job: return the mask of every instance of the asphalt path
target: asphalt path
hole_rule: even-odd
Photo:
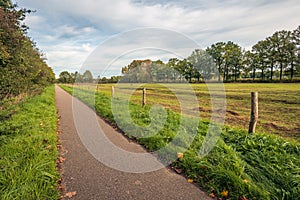
[[[94,114],[97,121],[101,128],[101,130],[112,143],[117,146],[126,151],[144,154],[148,154],[142,147],[126,139],[125,137],[99,117],[95,115],[94,111],[78,100],[57,86],[56,87],[56,103],[58,112],[60,116],[59,125],[59,140],[61,145],[60,154],[62,158],[61,168],[62,186],[64,188],[62,196],[68,199],[68,193],[72,199],[79,199],[88,200],[92,199],[103,200],[110,199],[114,200],[131,199],[143,199],[147,200],[156,199],[184,199],[211,200],[210,197],[193,184],[187,182],[186,178],[173,172],[173,171],[165,167],[155,171],[140,173],[131,173],[120,170],[101,162],[101,156],[98,158],[93,151],[87,148],[87,144],[78,133],[78,127],[76,123],[86,124],[86,128],[80,131],[87,130],[87,136],[92,132],[88,130],[92,121],[88,118],[83,117],[79,119],[74,120],[74,103],[83,115],[85,113]],[[108,155],[110,154],[110,150],[97,153]],[[109,155],[113,158],[118,156],[113,154]],[[124,162],[121,158],[120,162]]]

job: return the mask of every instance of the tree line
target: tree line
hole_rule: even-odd
[[[55,78],[53,71],[46,63],[42,53],[39,50],[36,45],[27,35],[28,27],[23,22],[27,13],[33,12],[32,11],[24,9],[18,9],[16,5],[9,0],[1,0],[0,3],[0,73],[0,100],[16,96],[23,93],[31,93],[39,91],[44,87],[54,82]]]
[[[66,83],[73,84],[75,82],[81,82],[90,83],[94,81],[94,79],[92,73],[88,70],[87,70],[82,74],[80,74],[80,73],[76,71],[75,73],[71,73],[67,71],[63,71],[59,74],[59,78],[57,80],[58,83]]]
[[[300,26],[292,31],[288,31],[284,30],[275,32],[272,36],[258,42],[252,46],[251,50],[246,50],[236,43],[231,41],[225,42],[218,42],[208,47],[204,50],[200,49],[195,49],[190,56],[184,59],[172,58],[166,63],[160,60],[154,61],[148,60],[134,60],[128,65],[122,68],[122,81],[127,82],[169,82],[186,80],[190,82],[199,82],[208,80],[227,81],[254,80],[270,81],[287,79],[292,80],[300,74]]]
[[[63,83],[67,84],[80,83],[117,83],[121,78],[121,76],[113,76],[109,78],[105,77],[100,78],[100,76],[97,77],[99,78],[94,78],[90,70],[86,70],[83,74],[80,74],[77,70],[75,73],[71,73],[67,71],[63,71],[59,74],[59,78],[57,80],[58,83]]]

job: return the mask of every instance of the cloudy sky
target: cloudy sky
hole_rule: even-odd
[[[172,57],[184,57],[189,55],[194,48],[204,48],[216,42],[231,40],[248,49],[258,41],[264,39],[279,30],[295,30],[300,24],[300,5],[298,0],[252,0],[246,1],[230,0],[226,1],[220,0],[175,0],[171,1],[145,0],[86,0],[82,1],[66,0],[49,0],[45,1],[33,0],[14,0],[19,6],[37,11],[27,16],[26,23],[30,28],[29,34],[36,42],[38,46],[46,55],[48,64],[52,67],[57,76],[64,69],[72,72],[92,68],[95,76],[99,75],[103,76],[118,75],[121,71],[121,67],[128,64],[133,59],[159,59],[166,60]],[[102,70],[95,70],[96,66]]]

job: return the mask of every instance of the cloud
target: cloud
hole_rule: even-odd
[[[87,0],[83,1],[65,0],[37,1],[35,0],[18,0],[20,6],[35,10],[38,12],[28,16],[26,22],[30,27],[29,33],[37,42],[39,46],[47,54],[48,62],[55,70],[63,66],[67,69],[79,68],[84,61],[88,54],[100,44],[115,35],[122,32],[138,28],[149,27],[155,27],[170,30],[181,33],[194,40],[198,43],[200,47],[204,48],[218,41],[226,41],[230,40],[238,43],[244,47],[249,48],[257,42],[271,35],[278,30],[293,30],[299,25],[300,17],[300,5],[297,0],[288,0],[284,1],[276,0],[272,1],[266,0],[256,0],[246,1],[232,0],[228,1],[214,0],[210,1],[198,0],[174,0],[170,1],[146,0],[114,0],[110,1],[104,0]],[[122,45],[126,48],[131,45],[134,46],[139,43],[143,45],[151,45],[144,42],[146,40],[153,41],[150,34],[143,37],[139,37],[139,42],[132,37],[126,42],[122,40]],[[184,44],[178,43],[172,43],[171,37],[166,37],[159,39],[155,44],[162,43],[166,46],[172,46],[177,45],[177,49],[184,48]],[[116,40],[113,48],[108,48],[105,54],[110,56],[118,51],[118,44]],[[124,64],[129,60],[124,59]],[[147,57],[151,57],[150,53]]]

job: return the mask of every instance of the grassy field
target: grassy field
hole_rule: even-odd
[[[248,128],[250,116],[250,93],[256,90],[259,94],[259,121],[257,127],[258,132],[272,133],[273,134],[282,136],[300,141],[300,84],[296,83],[292,84],[288,83],[284,84],[270,84],[264,83],[260,84],[254,83],[256,84],[240,84],[235,83],[231,84],[225,84],[227,108],[226,117],[226,124],[232,127],[241,128],[247,130]],[[185,87],[180,84],[166,84],[165,86],[157,84],[146,84],[142,86],[147,88],[147,104],[151,105],[156,104],[160,104],[177,112],[181,112],[180,104],[175,95],[170,89],[172,89],[179,93],[184,93]],[[142,98],[142,90],[136,90],[131,97],[127,97],[130,95],[132,88],[136,86],[132,84],[102,84],[98,86],[98,91],[108,96],[111,96],[111,86],[115,85],[115,94],[119,98],[130,98],[132,103],[141,104]],[[192,86],[198,99],[199,105],[198,107],[190,107],[184,109],[199,110],[201,118],[204,119],[209,120],[211,116],[211,111],[210,94],[205,84],[192,84]],[[86,89],[95,90],[97,85],[90,85],[88,86],[80,86]],[[186,97],[185,101],[188,102],[191,94],[185,93]]]
[[[54,86],[46,88],[43,94],[28,98],[15,105],[11,104],[1,111],[0,132],[0,200],[23,199],[51,199],[55,200],[59,199],[59,194],[57,182],[59,175],[56,169],[56,161],[58,154],[56,146],[57,142],[57,119],[55,103]]]
[[[205,157],[199,156],[198,152],[203,144],[208,128],[209,122],[195,119],[188,116],[182,116],[178,113],[167,108],[166,120],[163,127],[157,127],[158,123],[151,124],[151,106],[141,107],[140,100],[132,98],[129,104],[132,120],[140,126],[134,126],[131,120],[123,116],[124,111],[122,105],[128,105],[128,103],[122,99],[118,100],[119,109],[112,113],[111,98],[109,97],[110,89],[102,90],[105,93],[97,93],[94,97],[94,91],[88,91],[92,86],[87,86],[84,88],[77,88],[75,94],[71,86],[61,86],[63,89],[79,98],[88,105],[94,108],[98,114],[115,125],[119,126],[126,136],[135,140],[147,148],[151,152],[155,151],[160,159],[167,162],[177,156],[177,153],[183,153],[182,158],[174,159],[170,166],[178,172],[183,174],[191,181],[199,185],[203,188],[212,196],[217,196],[223,199],[263,199],[267,200],[288,199],[299,199],[300,187],[300,145],[298,142],[288,141],[279,137],[263,133],[249,134],[244,130],[227,126],[223,129],[220,137],[212,151]],[[190,140],[191,134],[189,133],[196,131],[197,134]],[[175,145],[169,148],[168,147],[169,142],[173,142]],[[196,127],[191,126],[195,120],[198,126]],[[180,121],[183,122],[183,127],[179,128]],[[157,97],[153,104],[160,101]],[[146,138],[147,134],[149,132],[152,136]],[[147,127],[147,132],[140,127]],[[165,151],[159,150],[166,147]],[[183,148],[188,147],[186,151]]]

